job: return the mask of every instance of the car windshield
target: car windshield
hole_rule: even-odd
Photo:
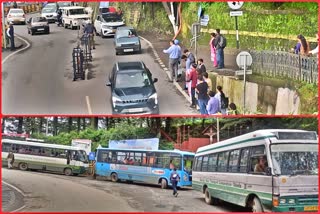
[[[104,22],[121,22],[122,20],[120,16],[114,15],[103,15],[102,17]]]
[[[58,6],[55,4],[48,4],[43,8],[56,8]]]
[[[71,2],[58,2],[59,7],[66,7],[71,6]]]
[[[318,175],[318,144],[276,144],[271,146],[271,156],[275,174],[280,175]]]
[[[116,78],[116,82],[115,87],[119,89],[124,88],[136,88],[147,87],[151,85],[151,83],[147,73],[142,71],[138,71],[140,72],[132,72],[118,73],[117,77]]]
[[[19,13],[24,13],[24,11],[20,9],[16,9],[14,10],[10,10],[10,13],[16,14]]]
[[[87,163],[88,162],[88,158],[86,152],[83,150],[79,151],[78,150],[79,157],[79,161],[83,161],[81,162]]]
[[[137,34],[135,30],[130,29],[127,29],[123,30],[119,30],[117,33],[117,38],[129,37],[133,37],[137,36]]]
[[[185,155],[183,156],[184,164],[184,170],[188,172],[189,173],[191,173],[192,168],[193,164],[194,156],[189,155]]]
[[[84,9],[70,9],[70,15],[80,15],[85,14],[85,13]]]
[[[47,22],[46,18],[42,17],[34,17],[33,20],[33,22]]]
[[[53,8],[44,8],[42,11],[42,13],[51,13],[55,12],[55,9]]]

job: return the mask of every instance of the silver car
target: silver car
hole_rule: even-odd
[[[49,23],[55,22],[57,18],[57,12],[55,8],[53,7],[46,7],[42,9],[41,16],[47,19]]]
[[[50,32],[50,30],[48,22],[45,17],[32,17],[32,19],[31,17],[27,23],[28,33],[29,34],[34,35],[36,33],[42,33],[49,34]]]
[[[7,17],[7,22],[9,23],[11,22],[15,24],[18,23],[26,24],[26,19],[24,11],[21,9],[10,9],[8,14]]]
[[[134,52],[141,53],[141,45],[139,37],[137,34],[137,32],[131,27],[126,26],[124,27],[118,27],[116,31],[115,38],[115,45],[116,55],[126,53],[132,53]]]

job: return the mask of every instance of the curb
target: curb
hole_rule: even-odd
[[[164,64],[160,58],[157,52],[150,41],[149,41],[145,38],[141,36],[138,36],[146,42],[151,48],[155,57],[155,58],[160,66],[166,73],[169,79],[171,79],[170,76],[170,72],[169,70]],[[190,98],[189,96],[177,82],[173,81],[173,84],[178,90],[186,99],[189,103],[192,103]]]
[[[15,33],[15,37],[23,41],[23,42],[27,44],[27,46],[21,49],[15,51],[7,56],[3,59],[2,60],[2,65],[12,56],[16,54],[29,48],[31,45],[29,42],[16,34]]]

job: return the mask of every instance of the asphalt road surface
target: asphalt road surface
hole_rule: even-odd
[[[101,114],[111,114],[110,89],[106,85],[108,75],[115,61],[120,61],[143,60],[153,74],[153,78],[158,78],[159,82],[155,83],[158,94],[160,109],[160,114],[194,114],[193,110],[189,108],[190,104],[171,83],[169,83],[166,74],[155,60],[150,48],[145,41],[141,40],[143,50],[142,54],[126,55],[116,56],[113,43],[113,38],[106,38],[96,37],[96,50],[93,51],[93,59],[88,74],[88,80],[72,82],[73,73],[72,64],[72,49],[76,46],[78,31],[76,30],[65,29],[54,24],[50,24],[50,35],[33,35],[27,34],[27,27],[22,25],[14,25],[15,33],[24,39],[30,44],[29,48],[16,54],[11,57],[3,64],[2,87],[2,98],[3,114],[72,114],[76,115]],[[26,17],[36,16],[34,14]]]
[[[172,189],[162,189],[158,185],[136,184],[128,184],[124,182],[113,183],[113,182],[100,179],[94,180],[88,177],[73,176],[69,177],[62,175],[38,172],[3,169],[2,174],[3,180],[17,187],[25,193],[24,203],[25,207],[21,212],[26,212],[75,211],[73,212],[90,211],[94,212],[103,211],[128,212],[132,211],[143,212],[235,212],[244,211],[243,208],[227,203],[222,203],[218,206],[206,205],[202,194],[189,188],[184,188],[179,190],[179,195],[177,198],[172,196]]]

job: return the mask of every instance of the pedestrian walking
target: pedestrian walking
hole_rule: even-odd
[[[206,108],[208,100],[208,84],[204,81],[203,76],[204,75],[200,75],[202,74],[198,75],[198,83],[196,87],[196,91],[198,96],[198,107],[199,105],[201,115],[207,115],[208,113]]]
[[[10,41],[10,50],[13,51],[15,50],[14,35],[14,31],[13,24],[11,21],[9,24],[9,28],[7,30],[7,36],[9,37]]]
[[[7,157],[8,168],[11,169],[13,168],[14,159],[14,155],[12,151],[10,151]]]
[[[86,25],[84,29],[84,34],[88,36],[89,36],[89,46],[91,50],[91,48],[95,49],[95,45],[94,36],[95,28],[92,24],[91,20],[89,20]]]
[[[172,172],[171,171],[170,179],[172,186],[173,190],[173,194],[176,198],[178,196],[177,187],[178,181],[179,183],[180,178],[177,172],[175,171],[178,169],[174,168]]]
[[[222,35],[220,33],[220,29],[216,29],[216,37],[214,41],[215,46],[217,53],[217,57],[218,69],[221,69],[225,67],[224,62],[224,48],[226,47],[227,43],[226,38]]]
[[[170,46],[168,49],[164,50],[163,49],[163,53],[169,54],[169,67],[171,70],[171,76],[170,74],[171,82],[174,81],[172,80],[178,81],[178,68],[180,60],[182,55],[181,53],[181,49],[177,42],[176,42],[177,44],[176,45],[174,41],[170,41]]]
[[[197,72],[196,68],[197,66],[195,63],[191,65],[191,69],[189,74],[188,77],[188,81],[191,81],[191,99],[192,103],[190,107],[192,108],[196,108],[196,101],[197,103],[195,96],[195,91],[197,84]]]
[[[209,43],[211,54],[211,61],[213,62],[213,66],[215,67],[218,67],[216,54],[215,41],[216,34],[215,33],[211,33],[211,39]]]

